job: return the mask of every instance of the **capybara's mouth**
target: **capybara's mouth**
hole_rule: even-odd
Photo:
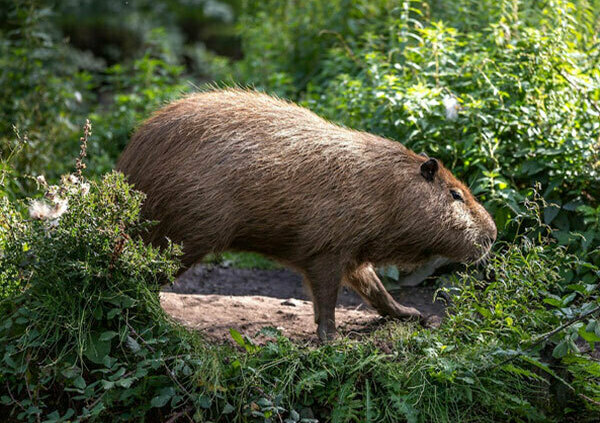
[[[475,265],[487,262],[488,257],[489,258],[494,241],[492,238],[485,237],[477,243],[475,245],[477,251],[467,262],[471,264]]]

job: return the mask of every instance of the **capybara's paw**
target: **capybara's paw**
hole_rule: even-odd
[[[337,334],[335,326],[331,327],[330,325],[320,324],[317,329],[317,334],[321,342],[325,343],[333,340],[336,338]]]
[[[394,309],[393,315],[391,313],[391,317],[399,319],[407,320],[418,320],[420,321],[423,317],[419,310],[412,307],[407,307],[399,305]]]
[[[425,328],[436,329],[441,325],[442,319],[440,316],[433,314],[432,315],[424,316],[420,321],[421,325]]]

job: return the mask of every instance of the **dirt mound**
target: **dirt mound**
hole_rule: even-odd
[[[317,338],[312,305],[302,285],[302,280],[299,275],[286,269],[268,270],[257,270],[198,265],[181,276],[175,284],[165,288],[161,294],[161,303],[166,312],[184,325],[200,331],[207,337],[216,342],[227,342],[232,339],[228,330],[232,328],[259,341],[264,337],[258,333],[265,327],[275,328],[293,340],[315,342]],[[346,335],[355,336],[371,331],[381,323],[382,318],[368,306],[352,291],[344,287],[339,294],[336,316],[339,332]],[[442,301],[433,302],[434,287],[414,287],[394,290],[392,296],[405,305],[415,307],[425,315],[441,318],[446,310]]]

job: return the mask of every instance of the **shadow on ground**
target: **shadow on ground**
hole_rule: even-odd
[[[264,327],[277,328],[282,334],[296,341],[316,342],[312,304],[303,286],[301,276],[287,269],[264,270],[242,269],[204,265],[197,265],[184,274],[171,286],[165,287],[161,295],[161,303],[166,312],[183,324],[193,329],[201,331],[206,337],[216,342],[228,342],[232,339],[228,330],[232,328],[260,342],[266,336],[259,334]],[[376,329],[384,320],[355,293],[344,286],[340,292],[336,309],[336,319],[339,333],[351,337],[359,337]],[[424,286],[391,290],[393,296],[402,304],[419,309],[423,315],[439,320],[445,313],[444,300],[433,301],[436,288]]]

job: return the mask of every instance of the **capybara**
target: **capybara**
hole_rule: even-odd
[[[431,261],[474,262],[486,255],[496,237],[496,227],[491,217],[459,180],[436,159],[414,153],[400,143],[367,133],[344,128],[326,121],[307,109],[267,95],[247,90],[228,89],[192,94],[161,109],[140,126],[120,158],[117,166],[137,188],[147,195],[143,208],[144,217],[160,221],[148,236],[149,243],[161,244],[166,237],[183,245],[183,268],[200,261],[207,253],[231,250],[258,252],[300,271],[312,296],[318,336],[325,340],[335,335],[335,306],[341,283],[348,284],[381,314],[394,317],[421,317],[417,310],[398,304],[387,292],[375,273],[374,264],[395,264],[409,272]]]

